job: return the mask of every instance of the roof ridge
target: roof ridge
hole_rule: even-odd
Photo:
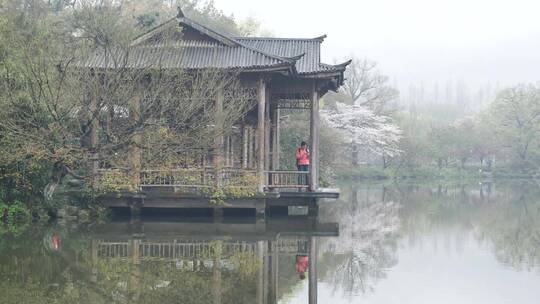
[[[264,37],[260,36],[256,37],[249,36],[241,37],[243,36],[234,37],[234,39],[239,40],[237,39],[244,40],[277,40],[288,41],[286,40],[295,41],[300,41],[298,40],[307,41],[322,41],[328,36],[326,35],[322,35],[314,38],[301,38],[273,37]]]
[[[131,46],[134,46],[140,43],[140,42],[144,41],[143,37],[159,29],[160,30],[161,30],[165,29],[167,25],[169,25],[170,22],[175,20],[176,18],[177,17],[173,17],[169,19],[158,25],[151,28],[145,32],[138,35],[134,38],[132,39]]]
[[[228,40],[230,40],[236,44],[255,52],[276,60],[283,61],[290,64],[294,64],[298,59],[279,56],[265,52],[261,50],[251,46],[249,46],[236,40],[235,38],[222,33],[217,32],[214,30],[195,21],[184,16],[185,17],[179,18],[178,17],[179,21],[186,20],[188,21],[188,25],[192,26],[194,25],[202,28]]]

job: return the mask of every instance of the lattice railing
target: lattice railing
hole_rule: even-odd
[[[158,170],[143,170],[140,174],[140,186],[150,186],[154,187],[165,186],[190,187],[199,187],[197,188],[211,187],[215,185],[215,181],[216,175],[215,171],[207,168],[197,168],[193,169],[180,169]]]
[[[207,257],[213,254],[216,249],[217,243],[210,241],[173,240],[169,242],[162,242],[142,241],[136,245],[138,248],[139,257],[145,259],[162,258],[179,259]],[[128,258],[131,254],[130,242],[120,242],[98,241],[98,256],[104,258]],[[303,254],[307,254],[308,250],[308,241],[304,238],[293,238],[289,239],[280,239],[274,242],[277,253],[286,255]],[[221,243],[220,251],[223,256],[230,256],[240,252],[254,252],[258,249],[256,242],[236,241],[226,241]]]
[[[250,188],[256,188],[259,183],[260,177],[257,170],[251,170],[231,168],[225,168],[218,170],[211,168],[187,168],[183,169],[153,170],[142,170],[140,173],[140,185],[130,185],[129,183],[133,180],[128,170],[120,169],[99,169],[99,181],[103,183],[114,184],[117,188],[128,189],[128,187],[175,187],[198,188],[227,187]],[[309,188],[310,180],[310,176],[308,171],[266,171],[265,182],[266,189],[287,188],[298,189]]]
[[[147,170],[141,171],[141,186],[150,187],[168,186],[181,187],[207,188],[216,186],[233,187],[253,187],[257,185],[258,178],[256,170],[249,170],[226,168],[220,170],[216,170],[212,168],[198,168],[196,169],[184,169],[162,170]]]
[[[268,183],[267,187],[270,189],[275,188],[309,188],[309,171],[267,171],[268,177]]]

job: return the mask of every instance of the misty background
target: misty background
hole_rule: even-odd
[[[530,0],[501,1],[479,0],[412,0],[408,1],[394,0],[340,0],[336,1],[302,0],[247,1],[243,0],[215,0],[215,6],[238,19],[255,18],[276,37],[316,37],[324,34],[328,35],[322,49],[323,62],[341,61],[348,57],[368,58],[377,62],[380,70],[390,78],[390,82],[400,90],[400,102],[408,105],[412,100],[419,104],[426,100],[439,99],[443,102],[450,87],[452,92],[450,98],[457,99],[459,94],[463,95],[458,102],[475,110],[492,98],[497,89],[521,83],[537,82],[540,63],[540,24],[537,20],[540,2]]]

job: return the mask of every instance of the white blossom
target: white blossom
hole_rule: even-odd
[[[401,152],[398,145],[402,135],[401,129],[392,123],[389,117],[378,115],[363,106],[357,105],[349,105],[337,102],[334,109],[325,110],[321,112],[322,116],[327,122],[329,126],[341,132],[347,142],[358,144],[368,151],[379,155],[383,155],[393,157],[397,155]]]

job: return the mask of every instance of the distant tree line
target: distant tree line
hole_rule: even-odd
[[[324,98],[324,113],[331,114],[326,121],[332,140],[329,163],[334,173],[344,169],[350,171],[374,166],[400,174],[422,169],[436,171],[450,168],[461,170],[474,168],[482,172],[491,172],[496,169],[511,173],[532,175],[536,173],[540,165],[540,86],[532,84],[521,84],[495,92],[490,86],[485,90],[480,90],[478,94],[466,94],[465,84],[456,87],[463,89],[447,93],[461,96],[462,100],[466,97],[468,103],[475,104],[474,98],[479,98],[478,103],[485,103],[484,107],[475,111],[464,109],[455,115],[444,115],[440,110],[458,107],[469,107],[464,103],[456,103],[455,97],[446,101],[442,98],[429,101],[439,95],[427,94],[422,96],[422,111],[405,107],[399,100],[399,92],[379,70],[376,64],[366,59],[355,58],[346,73],[345,85],[337,92],[327,94]],[[381,120],[377,128],[364,128],[370,124],[370,116],[366,116],[367,110]],[[381,130],[396,130],[390,133]]]

